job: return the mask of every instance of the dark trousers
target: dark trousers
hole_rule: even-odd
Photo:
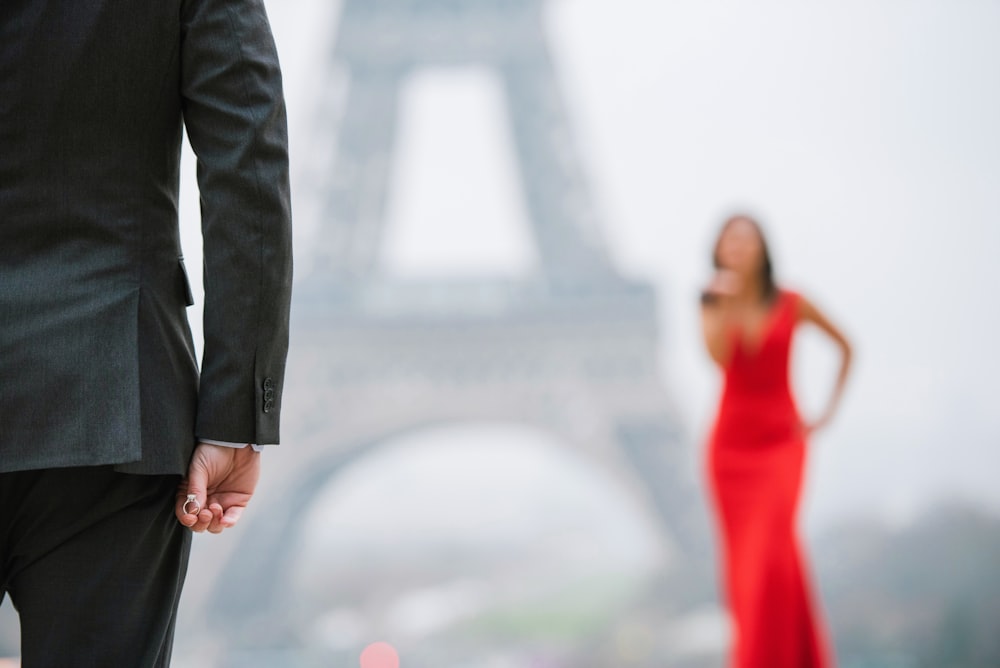
[[[190,531],[178,523],[173,512],[179,476],[148,476],[117,473],[110,467],[85,467],[0,473],[0,601],[6,591],[20,617],[22,668],[148,668],[169,666],[177,608],[187,566],[191,537]]]

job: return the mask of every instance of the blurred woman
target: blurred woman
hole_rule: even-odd
[[[775,284],[770,255],[761,227],[748,216],[736,216],[725,222],[714,250],[715,274],[702,296],[703,335],[708,352],[724,372],[724,386],[718,413],[708,442],[708,471],[723,549],[723,585],[736,633],[731,658],[732,668],[825,668],[833,664],[819,617],[814,609],[807,570],[797,538],[796,515],[800,496],[807,437],[830,421],[841,398],[850,365],[851,349],[843,334],[805,297]],[[841,351],[840,371],[829,403],[818,419],[807,423],[802,421],[789,386],[789,352],[794,329],[802,322],[813,323],[835,343]]]

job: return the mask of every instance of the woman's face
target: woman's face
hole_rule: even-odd
[[[748,220],[740,218],[728,224],[724,230],[718,244],[717,251],[717,258],[723,268],[735,271],[744,276],[755,274],[759,269],[762,262],[763,250],[760,236],[755,226]]]

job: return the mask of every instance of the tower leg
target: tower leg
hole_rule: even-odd
[[[389,175],[396,136],[400,77],[397,72],[380,69],[371,73],[354,67],[348,90],[348,96],[338,137],[337,156],[334,162],[325,207],[324,231],[320,243],[320,268],[324,273],[352,280],[366,275],[375,264],[384,226],[384,215]]]

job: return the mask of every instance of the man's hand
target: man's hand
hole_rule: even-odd
[[[260,475],[260,454],[251,447],[235,448],[199,443],[193,455],[187,477],[182,480],[178,490],[175,512],[180,523],[196,532],[220,533],[225,529],[235,525],[253,494]],[[189,494],[195,496],[195,504],[187,504]],[[197,512],[185,512],[192,509]]]

